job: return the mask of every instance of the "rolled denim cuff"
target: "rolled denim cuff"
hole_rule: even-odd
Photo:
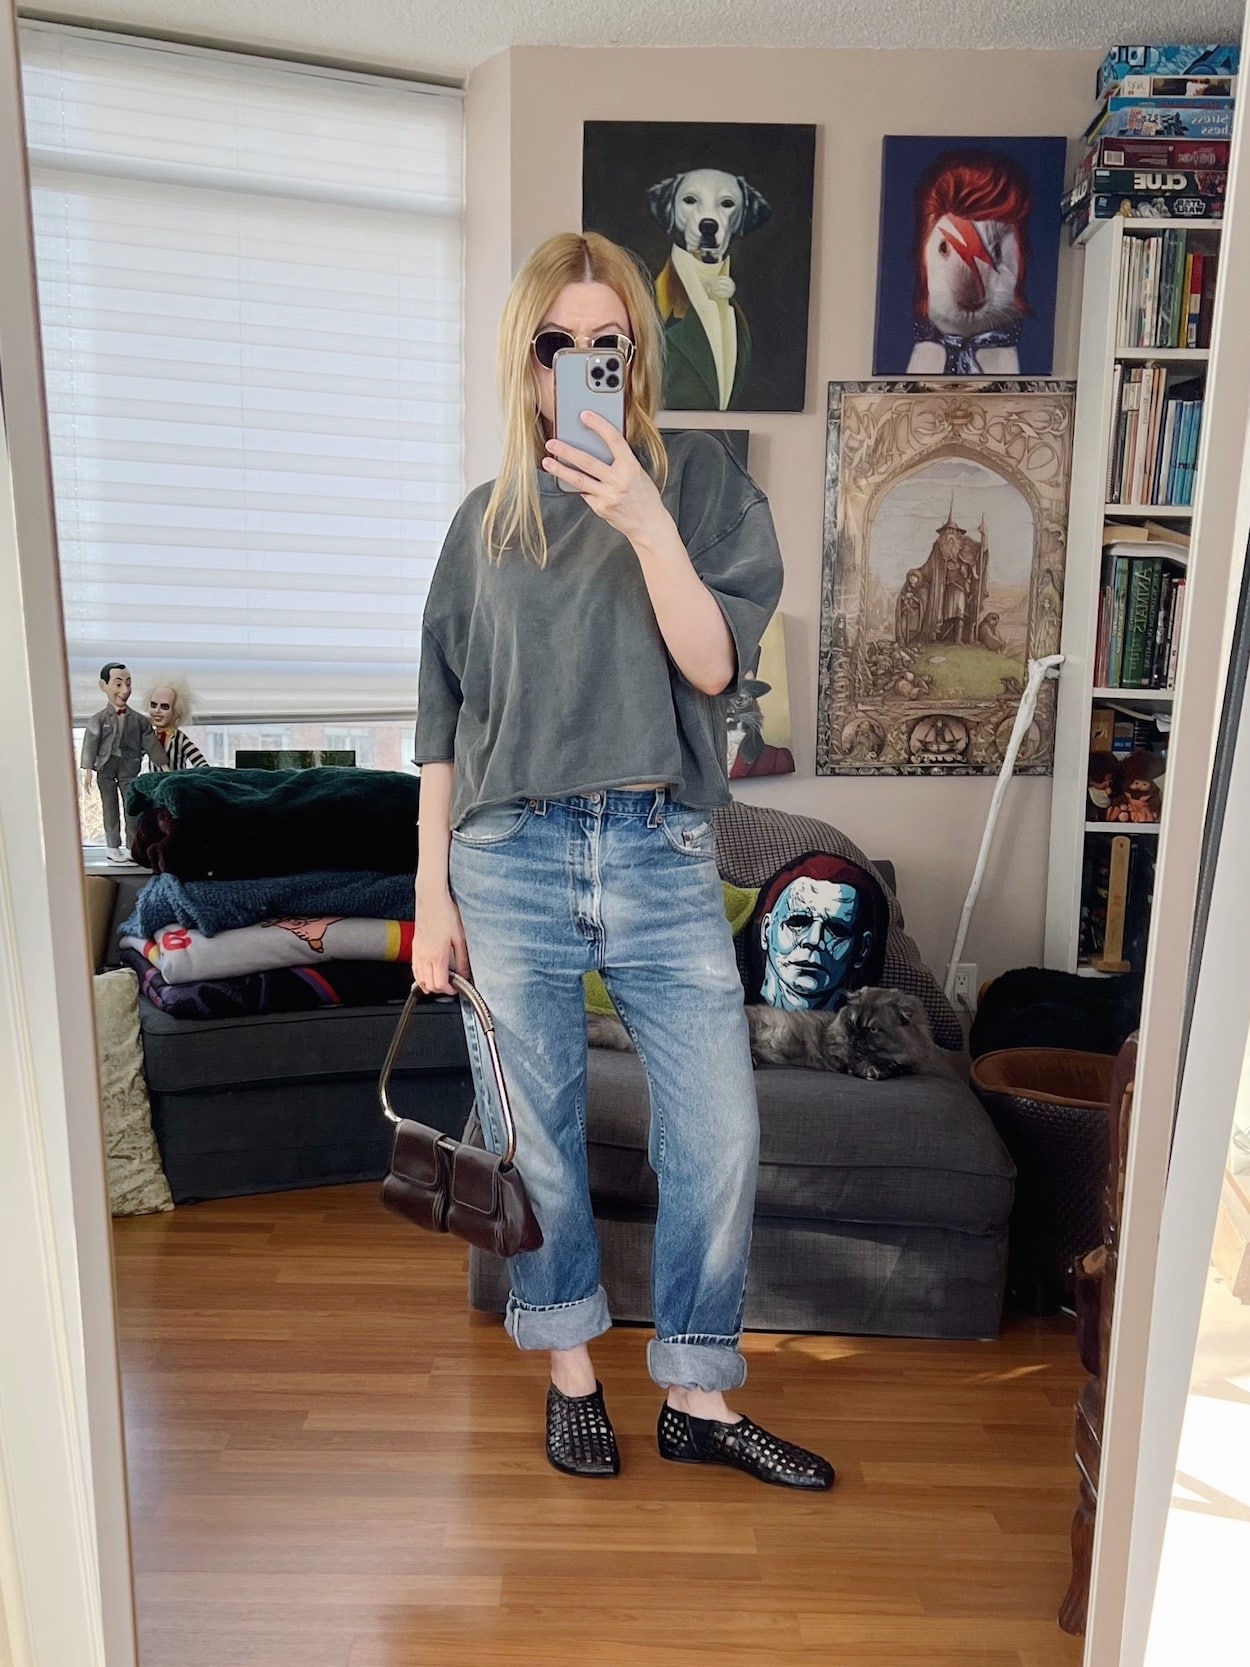
[[[648,1344],[647,1365],[651,1377],[659,1386],[710,1391],[723,1391],[741,1386],[747,1378],[747,1362],[736,1347],[737,1339],[684,1338],[654,1339]]]
[[[526,1350],[564,1350],[586,1343],[610,1329],[612,1323],[604,1290],[600,1285],[591,1296],[573,1302],[540,1307],[527,1306],[510,1293],[505,1313],[505,1328],[519,1348]]]

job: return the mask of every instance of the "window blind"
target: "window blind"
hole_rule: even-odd
[[[134,672],[183,671],[201,720],[398,717],[414,711],[421,611],[443,532],[461,497],[462,111],[459,95],[394,81],[41,24],[22,24],[21,43],[52,459],[75,716],[98,709],[97,673],[105,660],[124,660]]]

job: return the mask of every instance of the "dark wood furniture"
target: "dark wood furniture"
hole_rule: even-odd
[[[1076,1263],[1077,1341],[1082,1363],[1092,1375],[1077,1399],[1075,1426],[1075,1457],[1079,1479],[1079,1498],[1071,1529],[1072,1576],[1057,1615],[1061,1629],[1074,1635],[1085,1632],[1100,1466],[1107,1369],[1117,1267],[1129,1122],[1132,1107],[1137,1050],[1136,1034],[1127,1041],[1115,1060],[1109,1103],[1108,1128],[1109,1151],[1102,1205],[1102,1243]]]

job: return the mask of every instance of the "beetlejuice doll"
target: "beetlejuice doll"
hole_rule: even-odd
[[[191,718],[192,702],[189,690],[181,681],[166,678],[151,688],[147,703],[147,710],[157,738],[164,750],[171,770],[211,768],[195,743],[187,736],[181,726]]]
[[[143,755],[147,756],[155,769],[166,771],[169,764],[149,719],[128,706],[132,688],[131,674],[124,664],[110,661],[101,670],[99,685],[106,698],[106,705],[88,719],[79,763],[87,791],[96,786],[101,798],[107,854],[110,861],[126,862],[130,855],[122,844],[121,826],[124,814],[127,844],[133,839],[134,822],[125,809],[127,790],[140,772]]]

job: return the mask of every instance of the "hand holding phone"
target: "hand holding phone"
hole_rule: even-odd
[[[605,441],[581,421],[582,411],[594,411],[619,432],[624,433],[627,362],[620,352],[612,350],[566,348],[556,352],[553,364],[554,378],[555,438],[588,453],[604,463],[612,463],[612,455]],[[558,479],[559,489],[573,494],[578,490],[575,486]]]

